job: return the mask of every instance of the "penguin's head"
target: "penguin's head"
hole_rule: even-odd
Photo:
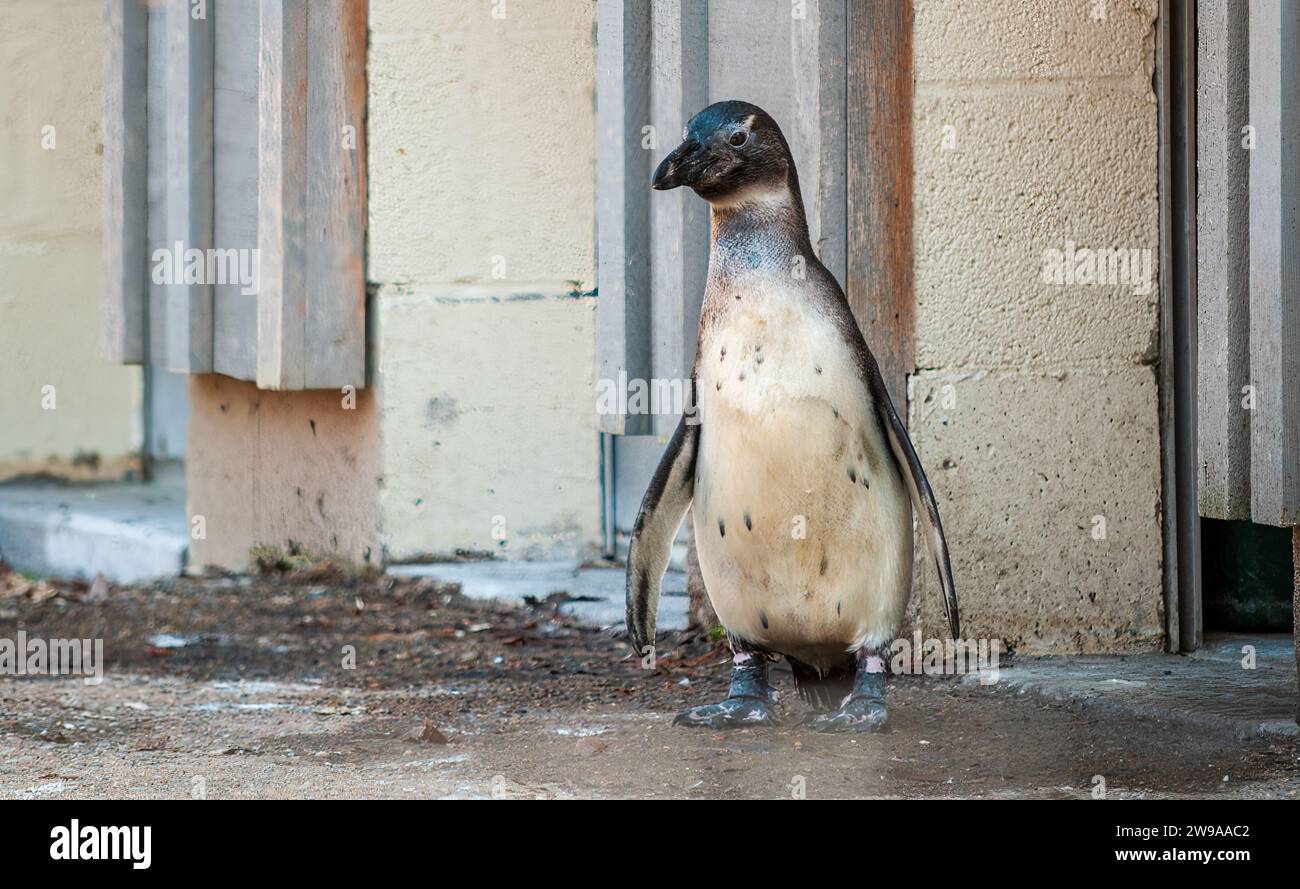
[[[659,191],[686,185],[710,203],[728,203],[748,192],[759,192],[786,187],[793,164],[788,145],[777,124],[763,109],[747,102],[732,100],[710,105],[695,115],[687,124],[684,141],[660,163],[652,178],[652,187]]]

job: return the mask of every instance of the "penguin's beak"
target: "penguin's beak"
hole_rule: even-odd
[[[683,142],[659,164],[652,178],[652,188],[656,190],[668,190],[684,185],[690,185],[698,168],[703,153],[699,142],[691,137]]]

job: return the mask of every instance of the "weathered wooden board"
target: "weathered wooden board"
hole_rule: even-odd
[[[147,153],[146,106],[148,31],[148,8],[135,0],[104,0],[103,109],[103,224],[102,247],[103,280],[101,321],[102,345],[105,360],[116,363],[138,364],[145,361],[147,312]]]
[[[147,363],[165,369],[168,365],[167,332],[167,287],[153,275],[156,250],[170,251],[174,246],[168,244],[166,222],[167,160],[167,129],[152,119],[165,107],[166,85],[166,53],[167,39],[165,7],[151,6],[148,13],[147,94],[147,201],[147,252],[149,256],[149,273],[146,279],[147,297]]]
[[[259,0],[221,0],[210,8],[214,23],[214,204],[213,245],[215,249],[240,251],[241,259],[257,247],[258,179]],[[214,351],[214,371],[246,381],[257,379],[257,295],[238,280],[214,284],[213,301]]]
[[[1250,409],[1243,403],[1250,380],[1249,263],[1249,150],[1244,146],[1242,129],[1249,124],[1247,35],[1248,12],[1246,0],[1199,0],[1197,7],[1197,143],[1198,165],[1197,237],[1198,354],[1197,358],[1198,494],[1200,515],[1220,519],[1250,519]]]
[[[259,179],[258,245],[261,276],[258,298],[258,386],[267,389],[301,389],[305,387],[305,341],[307,305],[306,244],[308,15],[306,0],[263,0],[260,4]]]
[[[115,361],[144,361],[173,372],[224,374],[280,390],[365,384],[365,71],[368,0],[229,0],[197,6],[186,0],[105,0],[106,133],[104,342],[106,354]]]
[[[892,400],[902,416],[906,416],[906,377],[915,367],[915,312],[912,243],[913,200],[912,193],[912,0],[849,3],[847,21],[849,53],[847,68],[846,141],[851,147],[847,176],[848,260],[846,294],[863,333],[878,361]]]
[[[847,89],[847,0],[810,0],[790,8],[790,30],[792,102],[793,112],[786,134],[797,160],[802,162],[800,177],[812,242],[822,264],[846,287],[848,250],[846,109]]]
[[[177,252],[194,250],[205,251],[212,246],[213,195],[213,31],[211,18],[194,17],[188,0],[171,0],[163,7],[165,42],[162,72],[165,85],[161,122],[166,131],[163,210],[166,248],[171,251],[174,268],[184,268],[184,261],[177,263]],[[166,300],[165,337],[166,369],[176,372],[203,373],[212,372],[212,290],[205,271],[198,280],[174,279],[165,286]]]
[[[601,386],[614,387],[622,377],[647,380],[651,373],[649,340],[651,327],[650,301],[649,208],[650,151],[642,148],[643,128],[649,125],[650,5],[638,0],[597,0],[597,88],[598,130],[597,136],[598,290],[598,379]],[[618,434],[643,434],[651,431],[647,416],[604,411],[599,418],[602,431]]]
[[[652,195],[650,202],[651,306],[650,346],[652,375],[662,393],[686,392],[695,357],[700,311],[707,273],[709,246],[709,205],[688,189],[683,188]],[[708,8],[704,0],[654,0],[652,11],[651,118],[655,134],[651,163],[655,162],[679,143],[684,127],[692,115],[707,104]],[[670,437],[680,418],[669,411],[686,405],[661,404],[651,423],[655,434]],[[648,178],[641,187],[649,189]]]
[[[845,142],[846,53],[845,0],[812,0],[794,5],[786,0],[713,0],[709,4],[708,90],[710,102],[739,99],[762,106],[778,123],[789,144],[798,172],[811,239],[819,258],[844,286],[847,248],[845,180],[847,161]]]
[[[1249,4],[1249,119],[1257,134],[1258,144],[1250,154],[1249,189],[1250,237],[1250,373],[1256,396],[1256,407],[1251,413],[1251,500],[1253,521],[1273,525],[1300,525],[1300,244],[1300,88],[1300,3],[1254,2]]]
[[[305,323],[305,388],[363,387],[365,383],[365,270],[364,265],[366,189],[365,144],[367,0],[313,0],[308,7],[307,27],[306,220],[305,236],[307,305]]]

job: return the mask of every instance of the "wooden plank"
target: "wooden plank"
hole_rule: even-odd
[[[212,244],[213,196],[213,94],[212,20],[193,17],[188,0],[171,0],[164,9],[166,39],[164,68],[165,80],[161,125],[166,129],[164,214],[167,248],[174,253],[192,250],[206,251]],[[175,372],[204,373],[212,371],[212,289],[205,272],[198,280],[175,279],[166,286],[166,368]]]
[[[915,312],[912,245],[912,0],[849,3],[848,7],[847,126],[846,142],[855,149],[850,153],[847,174],[848,249],[846,295],[867,341],[879,363],[891,397],[901,415],[906,417],[906,378],[915,368]]]
[[[651,316],[650,347],[653,384],[665,392],[686,392],[688,387],[673,385],[674,381],[689,380],[694,363],[701,306],[707,274],[709,247],[709,205],[687,188],[652,195],[650,203],[651,259]],[[652,11],[651,117],[656,133],[656,149],[651,152],[654,163],[677,144],[689,118],[708,103],[708,9],[704,0],[654,0]],[[670,436],[676,427],[680,416],[664,412],[673,406],[663,404],[651,422],[655,435]]]
[[[634,0],[597,0],[597,127],[598,311],[597,315],[599,384],[616,387],[622,375],[633,380],[650,377],[650,273],[648,237],[650,152],[641,147],[642,127],[649,125],[650,5]],[[644,434],[651,428],[647,416],[601,413],[600,430],[616,434]]]
[[[1220,519],[1250,519],[1250,411],[1243,406],[1243,388],[1249,384],[1249,207],[1248,192],[1250,151],[1243,148],[1241,129],[1249,123],[1247,32],[1248,13],[1246,0],[1197,0],[1197,138],[1198,174],[1197,229],[1198,359],[1197,365],[1198,427],[1198,495],[1200,515]]]
[[[306,275],[306,244],[307,0],[262,0],[260,5],[259,142],[258,241],[260,272],[258,299],[258,352],[257,385],[266,389],[303,389],[305,384]]]
[[[792,3],[787,0],[710,0],[708,7],[709,38],[708,55],[708,102],[740,99],[758,105],[768,112],[779,125],[789,144],[799,173],[807,211],[811,209],[809,185],[816,173],[815,159],[805,153],[809,146],[799,138],[799,120],[809,117],[809,108],[797,105],[793,33],[795,23]],[[799,27],[809,27],[802,19]]]
[[[147,251],[149,255],[150,273],[147,284],[147,363],[164,369],[168,364],[167,341],[167,287],[153,275],[156,250],[170,251],[175,245],[168,245],[166,219],[167,166],[167,129],[158,122],[147,126]],[[165,7],[151,5],[148,12],[147,105],[147,117],[162,116],[167,92],[166,59],[167,36]]]
[[[104,284],[101,296],[101,327],[103,356],[112,363],[138,364],[145,361],[148,283],[147,222],[147,145],[146,114],[148,23],[147,8],[135,0],[104,0],[103,205],[102,257]]]
[[[240,251],[241,260],[257,247],[259,32],[258,0],[221,0],[210,8],[214,24],[214,201],[213,244],[215,249]],[[214,349],[213,366],[216,372],[244,380],[255,381],[257,366],[257,296],[237,280],[228,280],[224,283],[214,283],[213,304]]]
[[[1252,519],[1260,524],[1300,525],[1300,369],[1300,210],[1300,46],[1300,4],[1262,0],[1249,4],[1249,121],[1256,129],[1258,144],[1250,154],[1249,196],[1250,214],[1250,322],[1251,380],[1256,392],[1256,405],[1251,414],[1251,477]]]
[[[793,85],[793,113],[787,138],[796,157],[801,158],[800,181],[812,242],[820,260],[842,285],[846,282],[848,241],[846,182],[847,173],[846,118],[847,79],[846,68],[847,11],[846,0],[806,0],[802,19],[791,15],[791,81]]]
[[[845,281],[847,248],[845,111],[846,89],[846,0],[807,0],[796,5],[784,0],[713,0],[709,4],[708,101],[742,98],[765,108],[783,130],[795,161],[812,241],[818,256],[842,285]]]
[[[368,3],[364,0],[318,0],[309,4],[307,22],[307,177],[306,284],[307,288],[305,382],[307,388],[363,387],[365,383],[365,125],[366,91],[365,64]]]

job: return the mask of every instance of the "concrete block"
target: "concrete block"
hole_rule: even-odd
[[[1157,322],[1159,256],[1156,105],[1148,83],[1142,92],[1105,87],[1061,91],[970,94],[942,92],[918,95],[915,116],[915,261],[917,365],[921,367],[1100,367],[1151,361],[1158,355]],[[1043,281],[1049,250],[1065,252],[1075,249],[1139,251],[1129,275],[1120,267],[1101,284]]]
[[[0,478],[39,473],[78,478],[118,478],[138,468],[137,452],[142,441],[141,370],[107,365],[99,357],[100,240],[102,175],[101,5],[93,3],[30,3],[0,2],[0,56],[6,63],[0,82],[0,171],[0,380]],[[55,409],[49,409],[44,386],[54,386]]]
[[[9,242],[0,233],[0,378],[6,382],[0,389],[0,478],[22,474],[41,473],[80,478],[118,478],[137,465],[137,453],[143,440],[142,377],[141,368],[111,365],[99,358],[99,240],[97,232]]]
[[[44,3],[0,2],[0,51],[6,63],[0,90],[4,126],[0,128],[0,200],[0,244],[17,236],[37,240],[81,231],[97,238],[101,223],[102,171],[101,4],[81,2]],[[53,147],[44,139],[53,137]]]
[[[584,291],[594,287],[594,133],[595,4],[554,0],[501,3],[428,3],[423,0],[375,0],[370,4],[369,97],[369,280],[384,282],[580,281]],[[494,18],[494,8],[504,9],[504,18]]]
[[[1163,644],[1160,460],[1156,380],[1150,367],[1134,367],[1115,370],[1059,373],[927,371],[912,379],[912,435],[937,496],[950,548],[962,611],[963,635],[969,638],[1000,638],[1022,654],[1095,653],[1152,650]],[[937,580],[929,556],[919,550],[916,574],[922,628],[928,637],[942,637],[944,630]]]
[[[250,549],[257,544],[283,548],[295,543],[308,553],[333,555],[358,564],[381,564],[377,505],[379,490],[378,407],[373,389],[357,391],[353,408],[344,393],[328,390],[278,392],[258,390],[253,384],[216,375],[190,377],[191,418],[187,460],[188,516],[202,516],[207,537],[193,541],[191,564],[197,567],[212,565],[238,570],[248,567]]]
[[[600,535],[600,471],[595,394],[595,300],[558,294],[483,296],[481,292],[384,288],[377,296],[383,484],[379,503],[388,558],[405,561],[466,548],[508,558],[564,558],[595,553]]]
[[[937,80],[960,80],[1051,79],[1137,75],[1150,70],[1154,41],[1154,24],[1158,9],[1158,0],[972,0],[958,4],[942,0],[917,0],[914,6],[914,63],[919,83]]]

